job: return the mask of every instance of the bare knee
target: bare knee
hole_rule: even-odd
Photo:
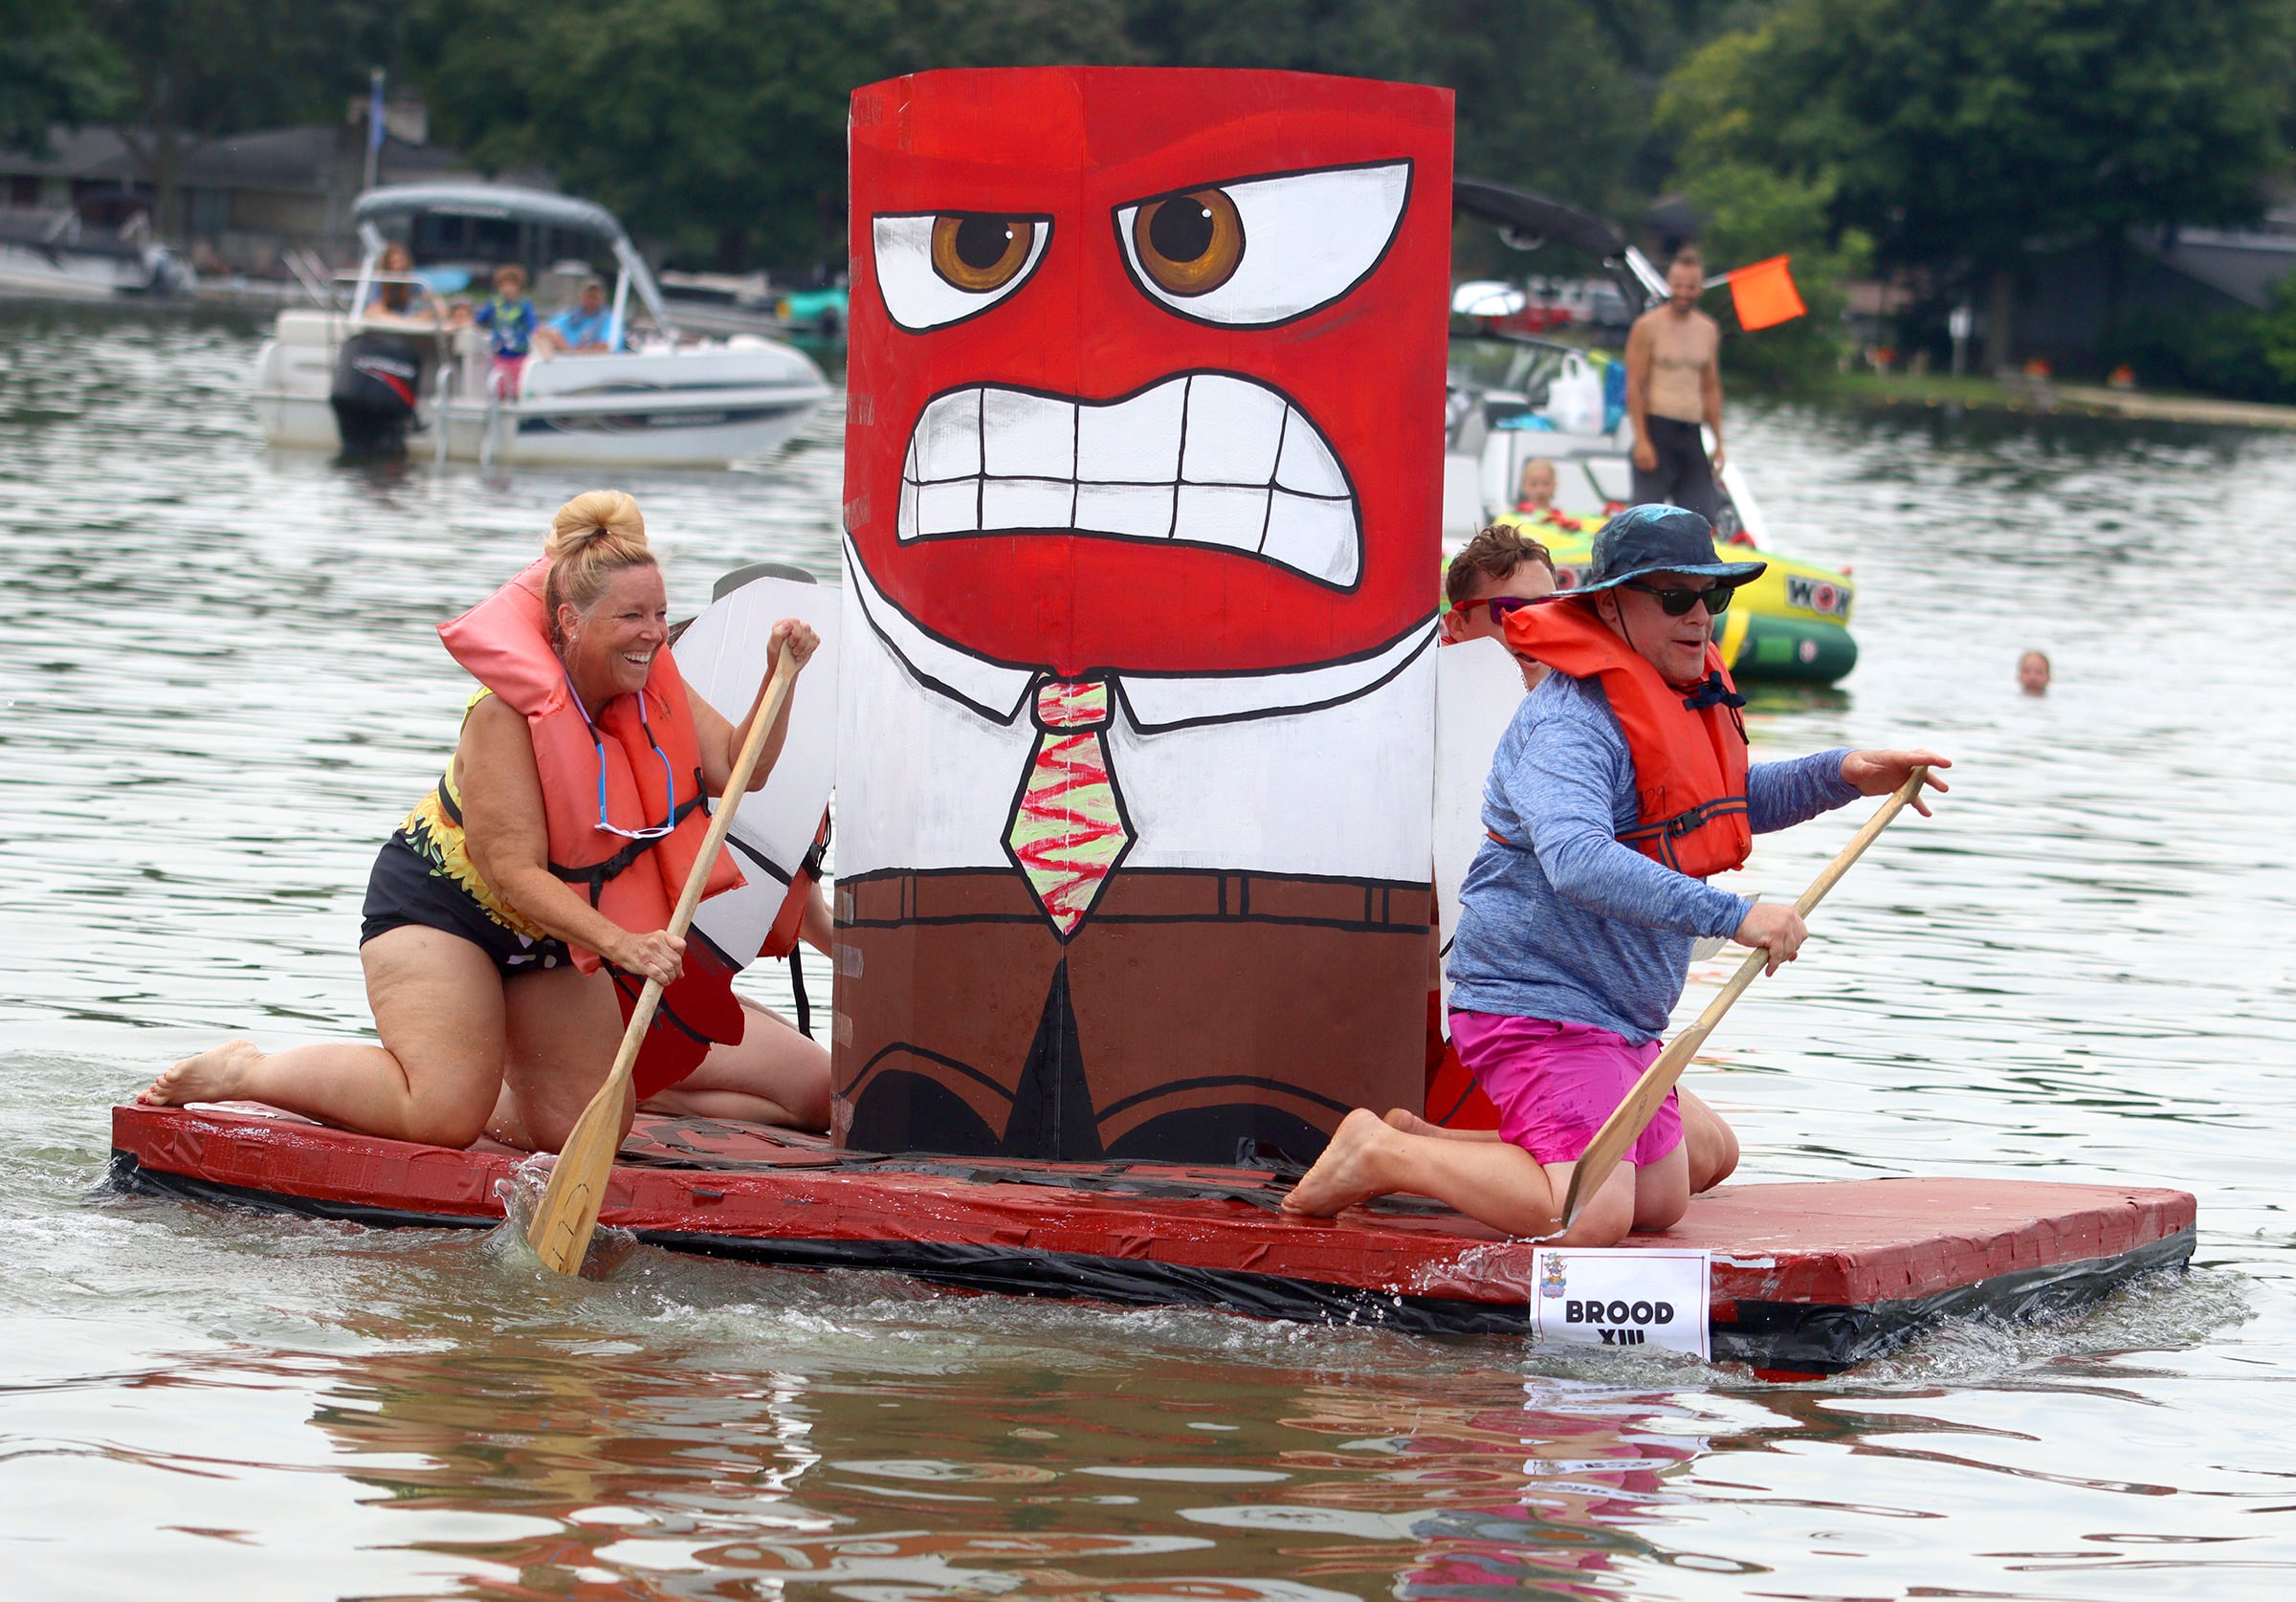
[[[1681,1096],[1684,1148],[1688,1155],[1689,1189],[1694,1193],[1704,1193],[1730,1177],[1739,1162],[1739,1144],[1734,1131],[1722,1117],[1699,1098],[1686,1091]]]
[[[440,1083],[423,1086],[409,1071],[410,1094],[405,1127],[398,1138],[459,1150],[467,1148],[485,1134],[496,1104],[498,1069],[489,1073],[466,1069],[458,1074],[439,1074]]]
[[[1584,1198],[1577,1217],[1560,1235],[1561,1244],[1585,1247],[1603,1247],[1616,1244],[1629,1234],[1636,1222],[1638,1169],[1623,1162],[1615,1168],[1593,1195]],[[1546,1169],[1555,1194],[1558,1215],[1578,1175],[1574,1166],[1555,1165]]]
[[[1740,1146],[1733,1130],[1716,1118],[1713,1134],[1705,1155],[1706,1160],[1694,1177],[1693,1190],[1700,1192],[1712,1188],[1732,1176],[1740,1161]]]
[[[409,1120],[409,1129],[401,1138],[413,1142],[458,1150],[468,1149],[487,1131],[487,1118],[483,1112],[474,1117],[456,1111],[427,1117],[419,1112]]]
[[[1579,1216],[1561,1236],[1561,1244],[1596,1248],[1612,1246],[1624,1240],[1636,1224],[1635,1195],[1631,1183],[1623,1186],[1614,1182],[1605,1184],[1602,1190],[1581,1209]],[[1622,1168],[1612,1178],[1624,1174],[1631,1180],[1632,1170]]]

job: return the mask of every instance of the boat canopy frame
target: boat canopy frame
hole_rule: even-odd
[[[1551,238],[1597,257],[1627,304],[1631,317],[1668,296],[1665,275],[1608,222],[1559,201],[1517,187],[1477,178],[1459,177],[1453,183],[1453,208],[1493,224],[1503,241],[1515,250],[1530,250]]]

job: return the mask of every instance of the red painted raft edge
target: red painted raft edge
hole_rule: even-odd
[[[822,1166],[805,1159],[772,1173],[617,1165],[601,1220],[641,1232],[718,1238],[861,1242],[895,1240],[1162,1263],[1178,1269],[1248,1273],[1408,1297],[1521,1306],[1529,1303],[1531,1249],[1451,1215],[1351,1213],[1335,1221],[1292,1219],[1239,1200],[1126,1197],[1007,1180],[951,1184],[947,1175]],[[1728,1187],[1698,1201],[1681,1228],[1629,1245],[1707,1247],[1715,1252],[1715,1301],[1854,1306],[1915,1301],[1989,1278],[2121,1256],[2193,1227],[2197,1206],[2181,1191],[2016,1180],[1880,1179]],[[144,1167],[237,1189],[347,1206],[486,1221],[504,1216],[492,1191],[519,1160],[511,1153],[418,1146],[261,1116],[125,1105],[114,1109],[114,1146]],[[1881,1240],[1869,1221],[1855,1243],[1796,1248],[1777,1239],[1781,1218],[1806,1224],[1818,1204],[1832,1200],[1843,1218],[1946,1213],[1953,1227],[1913,1240]],[[1266,1174],[1227,1171],[1243,1186],[1267,1186]],[[951,1167],[1000,1170],[1049,1166],[958,1162]],[[1857,1205],[1887,1195],[1887,1209]]]

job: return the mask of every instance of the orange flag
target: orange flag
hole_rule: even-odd
[[[1806,309],[1790,275],[1787,255],[1780,255],[1734,270],[1727,275],[1734,310],[1742,330],[1753,331],[1778,324],[1803,315]]]

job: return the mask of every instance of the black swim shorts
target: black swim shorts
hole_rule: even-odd
[[[1647,471],[1635,464],[1632,473],[1633,503],[1665,503],[1695,511],[1713,524],[1719,518],[1721,495],[1704,448],[1700,424],[1652,415],[1645,417],[1645,435],[1657,454],[1657,468]]]
[[[534,940],[495,920],[475,899],[434,867],[401,832],[394,832],[376,858],[363,908],[361,945],[391,929],[413,924],[462,937],[482,948],[505,977],[559,966],[572,961],[567,945],[553,936]]]

